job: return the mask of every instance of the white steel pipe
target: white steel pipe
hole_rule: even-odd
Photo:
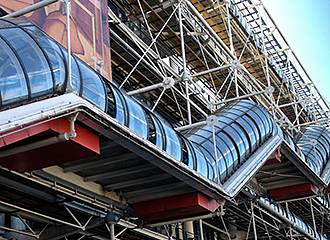
[[[68,41],[67,43],[68,61],[68,87],[69,91],[73,90],[72,79],[72,69],[71,48],[71,25],[70,20],[71,4],[71,0],[65,0],[66,6],[66,19],[67,41]]]
[[[264,90],[256,92],[249,94],[245,94],[247,95],[240,96],[233,98],[225,100],[224,100],[220,102],[215,103],[215,105],[219,105],[230,102],[238,100],[247,98],[263,94],[271,92],[269,91],[271,90],[267,89],[265,90]]]
[[[151,91],[155,89],[160,88],[164,86],[164,83],[162,82],[160,83],[159,83],[145,87],[135,90],[128,92],[127,95],[131,96],[135,95],[140,94]]]
[[[198,77],[211,73],[219,71],[233,66],[232,65],[231,63],[229,64],[228,64],[214,68],[204,71],[197,73],[192,75],[192,77]]]
[[[14,18],[19,17],[37,10],[39,9],[47,6],[60,0],[44,0],[26,7],[18,10],[7,15],[2,17],[0,17],[4,19],[9,18]]]
[[[187,125],[180,127],[175,128],[176,131],[182,131],[192,128],[201,126],[207,124],[207,121],[200,121],[202,122],[198,122]]]

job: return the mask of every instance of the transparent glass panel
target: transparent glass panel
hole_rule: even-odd
[[[250,154],[250,145],[248,136],[244,128],[240,125],[235,122],[231,126],[238,134],[243,141],[244,148],[244,152],[241,156],[243,160]]]
[[[225,159],[223,155],[222,154],[221,152],[218,156],[217,164],[217,168],[220,175],[220,181],[222,182],[227,178],[228,174],[227,169],[228,171],[228,167]]]
[[[215,179],[215,171],[213,165],[209,162],[207,162],[208,168],[208,179],[211,179],[209,180],[214,181]]]
[[[92,70],[79,60],[77,60],[81,75],[81,78],[83,82],[82,87],[83,87],[82,92],[82,96],[89,101],[98,107],[102,110],[105,111],[106,105],[106,92],[101,78]]]
[[[265,124],[263,120],[258,114],[253,111],[249,111],[248,113],[247,111],[247,115],[248,115],[256,122],[257,126],[258,130],[259,129],[261,137],[261,141],[262,143],[265,139],[267,135],[266,133],[266,129]]]
[[[258,144],[261,144],[263,138],[261,136],[262,132],[260,131],[259,126],[262,126],[261,118],[257,117],[253,113],[249,114],[251,112],[247,112],[243,107],[235,105],[233,108],[234,109],[238,112],[241,112],[245,114],[243,115],[242,115],[245,119],[245,120],[249,122],[251,126],[253,126],[254,131],[257,136],[258,142]],[[256,119],[254,118],[256,117]]]
[[[24,68],[27,74],[31,90],[32,97],[39,96],[45,92],[52,91],[53,87],[53,81],[50,68],[42,52],[38,46],[32,38],[26,33],[22,29],[16,28],[9,28],[7,29],[0,29],[0,35],[7,40],[7,41],[11,46],[19,57]]]
[[[113,87],[112,90],[113,90],[113,94],[115,99],[116,109],[116,119],[120,124],[125,125],[126,125],[125,105],[124,100],[121,94],[117,88]]]
[[[134,132],[142,138],[145,139],[149,138],[148,137],[148,128],[146,115],[143,108],[136,102],[131,98],[123,94],[123,95],[125,99],[128,111],[128,127]]]
[[[239,134],[233,127],[229,126],[228,126],[222,131],[226,132],[227,135],[231,137],[230,138],[233,143],[238,149],[239,153],[238,154],[238,160],[241,161],[242,161],[246,154],[246,150],[245,145],[243,141],[243,140]],[[238,162],[235,162],[235,164],[238,164]]]
[[[26,80],[22,69],[20,64],[18,60],[14,54],[4,41],[0,38],[0,91],[2,103],[4,105],[16,101],[23,100],[28,98],[28,92]]]
[[[249,123],[245,121],[245,118],[241,117],[243,118],[237,119],[237,123],[241,126],[240,127],[244,129],[245,133],[247,136],[250,146],[251,152],[255,150],[257,147],[257,141],[256,136],[254,131]]]
[[[25,27],[25,30],[30,33],[33,37],[43,49],[49,61],[51,69],[52,70],[55,82],[55,91],[58,90],[63,90],[62,88],[64,84],[65,80],[65,73],[66,69],[63,57],[63,55],[58,45],[40,30],[36,27],[35,26],[31,26],[29,27]]]
[[[198,173],[207,178],[208,176],[207,162],[206,158],[200,148],[197,144],[194,143],[192,144],[196,155],[196,169]]]
[[[151,117],[155,127],[156,141],[156,146],[161,149],[164,150],[164,136],[165,138],[164,134],[164,130],[162,129],[162,125],[160,123],[158,119],[151,114]]]
[[[232,142],[223,132],[219,132],[216,136],[217,136],[216,140],[222,154],[227,164],[226,165],[228,168],[228,173],[231,173],[234,167],[234,163],[237,162],[238,162],[238,155],[236,150]]]
[[[182,156],[180,140],[178,136],[171,126],[167,123],[162,121],[164,130],[165,131],[166,141],[166,152],[170,155],[177,160],[181,161]]]
[[[195,167],[196,163],[195,165],[195,155],[194,150],[191,144],[188,140],[184,139],[184,143],[186,146],[188,153],[188,162],[187,164],[191,169],[196,170]]]

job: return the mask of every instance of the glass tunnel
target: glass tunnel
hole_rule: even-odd
[[[327,238],[316,231],[315,231],[313,227],[303,221],[297,216],[294,214],[290,212],[290,210],[285,208],[281,205],[280,204],[272,203],[270,199],[261,197],[260,201],[277,213],[288,220],[293,224],[294,224],[301,230],[307,233],[316,239],[321,240],[326,240]]]
[[[230,103],[215,113],[216,120],[213,126],[204,126],[192,129],[183,133],[179,133],[174,130],[173,126],[156,113],[152,112],[105,79],[76,57],[72,55],[72,84],[69,84],[67,70],[67,51],[35,26],[30,23],[19,20],[0,20],[0,110],[55,96],[69,92],[74,92],[114,118],[122,125],[128,128],[140,138],[151,142],[170,157],[185,164],[202,176],[216,183],[223,183],[260,147],[272,136],[279,135],[302,159],[306,161],[315,172],[320,176],[328,162],[330,154],[330,134],[328,130],[317,127],[311,127],[305,130],[297,145],[289,135],[283,131],[263,107],[250,100],[243,100]],[[310,143],[311,138],[315,140],[316,145]],[[325,179],[329,182],[330,176],[326,175]]]

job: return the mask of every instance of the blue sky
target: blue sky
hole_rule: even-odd
[[[330,0],[263,0],[264,4],[274,19],[277,25],[287,40],[309,74],[323,96],[330,102]]]

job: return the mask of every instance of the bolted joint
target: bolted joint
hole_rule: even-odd
[[[275,90],[273,86],[268,86],[266,89],[266,93],[270,95],[272,95],[274,91]]]
[[[206,120],[206,124],[208,127],[212,127],[215,126],[215,125],[217,121],[217,116],[215,115],[209,115]]]
[[[231,64],[232,64],[233,69],[237,70],[241,68],[241,65],[239,60],[233,60]]]
[[[181,80],[184,82],[191,82],[192,81],[192,77],[189,73],[185,72],[182,74]]]
[[[166,77],[165,79],[164,77],[163,83],[162,81],[163,86],[165,89],[169,89],[173,87],[175,83],[175,80],[171,77]]]
[[[122,217],[121,215],[113,212],[107,212],[106,216],[104,217],[104,221],[107,222],[115,224],[119,222]]]

